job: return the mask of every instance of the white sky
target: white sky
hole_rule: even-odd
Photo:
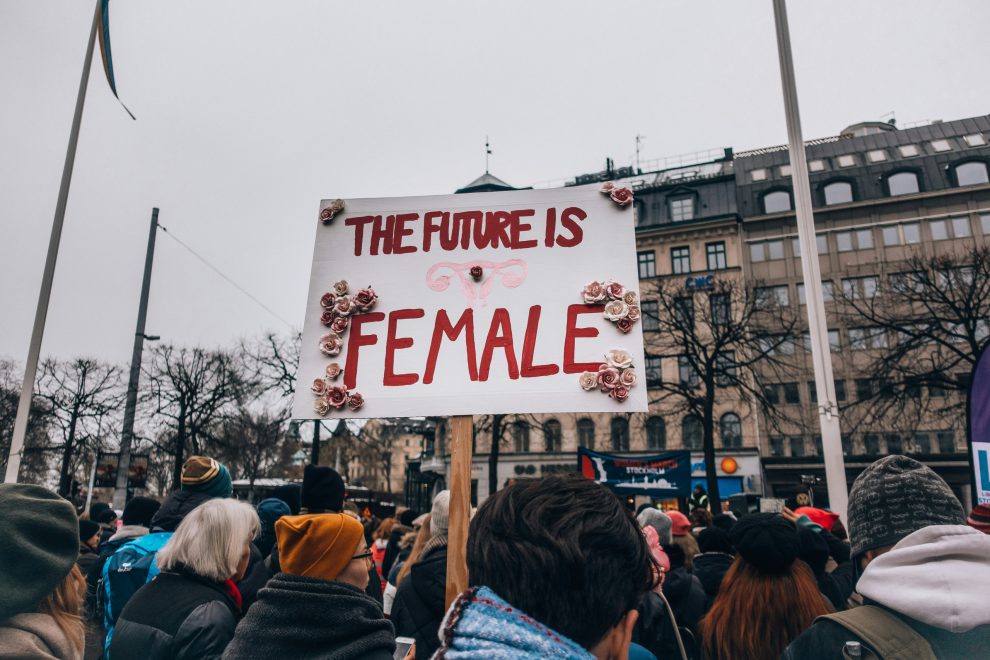
[[[485,135],[492,136],[492,172],[517,187],[601,169],[607,155],[620,166],[631,163],[636,133],[645,134],[644,159],[727,146],[740,150],[786,142],[771,1],[719,2],[344,2],[231,0],[150,2],[111,0],[111,32],[118,91],[139,120],[132,122],[112,97],[97,59],[93,69],[42,354],[91,355],[122,362],[129,360],[151,207],[161,207],[160,221],[291,323],[301,325],[320,198],[450,193],[483,172]],[[880,118],[893,110],[900,122],[968,117],[990,112],[986,65],[990,58],[990,3],[980,0],[945,2],[790,1],[790,21],[805,138],[833,135],[849,123]],[[27,350],[93,3],[89,1],[2,0],[0,15],[0,353],[23,362]],[[147,330],[175,343],[214,345],[284,326],[160,233]]]

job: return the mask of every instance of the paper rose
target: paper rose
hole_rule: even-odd
[[[347,402],[347,406],[353,411],[357,411],[363,406],[364,402],[363,396],[357,392],[352,392],[348,397]]]
[[[615,184],[609,181],[602,184],[600,188],[600,192],[604,194],[610,194],[615,188]]]
[[[630,304],[628,310],[626,318],[633,323],[641,319],[641,310],[639,306]]]
[[[625,334],[630,332],[634,325],[634,321],[627,317],[616,320],[616,326],[621,332]]]
[[[333,285],[334,292],[338,296],[343,296],[347,294],[349,290],[348,288],[348,284],[346,280],[340,280]]]
[[[347,390],[341,386],[333,386],[327,391],[326,398],[328,405],[334,408],[340,408],[346,404],[349,397]]]
[[[359,311],[366,312],[373,308],[377,301],[378,297],[374,290],[370,286],[359,290],[352,298],[352,303]]]
[[[611,389],[609,393],[609,397],[619,402],[624,402],[628,398],[629,394],[629,389],[622,385],[618,385]]]
[[[580,384],[583,390],[588,391],[595,390],[598,386],[598,373],[589,371],[585,371],[581,375],[579,379]]]
[[[354,307],[352,300],[346,297],[341,297],[337,299],[334,309],[335,313],[340,316],[348,316],[353,311]]]
[[[625,288],[621,283],[615,282],[611,282],[607,284],[606,289],[607,294],[610,300],[622,300],[625,294]]]
[[[329,325],[332,332],[342,335],[347,329],[349,324],[349,318],[342,316],[338,316],[331,321],[333,322]]]
[[[611,349],[604,355],[609,366],[621,369],[627,369],[632,365],[633,359],[631,354],[627,351],[623,349]]]
[[[623,297],[623,301],[630,306],[638,304],[638,296],[637,292],[633,291],[626,291]]]
[[[481,266],[471,266],[469,273],[472,278],[476,281],[480,281],[483,276],[483,270]]]
[[[328,309],[332,309],[336,301],[336,297],[334,293],[328,293],[324,293],[320,300],[320,304],[322,308]]]
[[[621,300],[613,300],[606,305],[604,311],[604,317],[611,321],[616,322],[627,317],[629,309],[629,306]]]
[[[327,326],[331,326],[336,318],[338,318],[333,310],[324,310],[321,314],[320,321],[323,325]]]
[[[319,344],[320,351],[331,357],[339,354],[343,345],[343,341],[340,335],[331,332],[321,338]]]
[[[625,368],[620,374],[620,384],[628,388],[632,388],[637,383],[637,375],[635,369],[631,368]]]
[[[582,293],[585,304],[591,304],[600,302],[604,300],[606,296],[605,286],[601,283],[597,281],[593,281],[583,287]]]
[[[619,379],[620,375],[618,370],[613,367],[607,367],[600,369],[597,375],[598,385],[601,391],[605,392],[612,389],[619,384]]]
[[[326,400],[327,399],[321,397],[315,400],[314,405],[314,412],[319,415],[324,416],[329,412],[329,405]]]
[[[311,391],[316,395],[323,395],[326,391],[327,385],[324,379],[314,379],[311,387]]]
[[[609,192],[611,200],[621,207],[627,207],[633,202],[633,194],[632,190],[626,187],[615,187]]]
[[[320,215],[320,219],[324,225],[329,225],[337,214],[344,210],[344,202],[340,199],[335,199],[326,207],[321,210]]]
[[[335,362],[333,362],[326,366],[326,377],[331,380],[335,380],[340,374],[342,370],[339,364]]]

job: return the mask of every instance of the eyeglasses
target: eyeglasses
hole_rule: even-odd
[[[352,560],[363,559],[370,559],[373,557],[373,553],[370,550],[366,552],[352,557]]]

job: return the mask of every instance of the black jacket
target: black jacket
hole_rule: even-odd
[[[393,628],[376,602],[356,587],[339,582],[279,573],[259,592],[257,601],[237,627],[234,637],[223,656],[227,660],[276,660],[280,658],[338,660],[391,660],[395,648]]]
[[[700,580],[683,568],[672,569],[666,576],[661,590],[669,602],[679,625],[688,628],[696,637],[698,623],[705,613],[706,595]]]
[[[155,514],[151,522],[151,532],[159,531],[174,532],[187,514],[201,504],[213,498],[212,496],[198,492],[183,490],[179,490],[170,495]]]
[[[718,593],[722,580],[734,561],[734,557],[730,554],[718,552],[696,554],[693,563],[693,573],[699,580],[706,595],[705,612],[709,609]]]
[[[416,640],[416,658],[430,658],[440,645],[438,634],[445,611],[447,549],[444,545],[425,553],[412,568],[410,572],[398,587],[391,612],[391,617],[398,636],[412,637]]]
[[[223,585],[181,570],[176,572],[164,572],[138,590],[123,609],[114,630],[109,650],[112,660],[182,660],[219,658],[234,634],[239,608]]]

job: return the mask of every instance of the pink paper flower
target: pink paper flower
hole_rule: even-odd
[[[342,335],[347,329],[349,324],[349,319],[343,316],[339,316],[332,319],[332,322],[330,326],[332,332]]]
[[[625,333],[629,333],[632,329],[635,323],[627,317],[616,321],[616,326],[621,332]]]
[[[637,375],[635,369],[631,368],[626,368],[620,372],[620,384],[630,389],[636,385],[637,379]]]
[[[320,304],[323,308],[328,309],[333,309],[336,299],[335,293],[324,293],[320,300]]]
[[[581,375],[579,379],[580,384],[583,390],[588,391],[595,390],[598,386],[598,373],[589,371],[585,371]]]
[[[610,196],[613,201],[621,207],[629,206],[633,200],[633,193],[628,187],[615,187],[610,192]]]
[[[627,317],[628,316],[629,306],[621,300],[612,300],[604,307],[604,317],[610,321],[616,322]]]
[[[604,300],[606,296],[606,291],[604,285],[596,280],[583,287],[582,293],[585,304],[592,304],[600,302]]]
[[[311,388],[312,393],[318,396],[323,395],[326,391],[327,385],[324,379],[314,379]]]
[[[320,214],[320,218],[324,225],[329,225],[335,216],[344,209],[344,203],[342,199],[334,199],[328,206],[321,210]]]
[[[641,319],[641,310],[639,306],[630,304],[628,310],[627,316],[626,318],[632,322],[635,322]]]
[[[348,316],[353,311],[354,307],[351,299],[347,297],[339,297],[335,303],[334,312],[340,316]]]
[[[615,188],[615,184],[610,181],[602,184],[602,185],[599,189],[601,193],[610,195]]]
[[[632,365],[633,361],[632,355],[627,351],[623,349],[612,349],[604,354],[608,365],[620,369],[627,369]]]
[[[348,288],[348,284],[346,280],[340,280],[333,285],[334,292],[338,296],[343,296],[347,294],[349,290]]]
[[[349,395],[347,402],[347,406],[353,411],[357,411],[363,406],[364,402],[363,396],[359,392],[354,392]]]
[[[639,300],[637,292],[629,290],[624,293],[623,297],[623,301],[630,306],[637,305]]]
[[[625,288],[621,283],[615,282],[609,282],[606,287],[606,292],[610,300],[622,300],[625,294]]]
[[[335,362],[329,363],[326,368],[326,375],[330,380],[334,380],[341,374],[342,370],[339,364]]]
[[[340,408],[346,404],[348,400],[348,393],[345,387],[339,386],[333,386],[327,391],[326,398],[328,405],[334,408]]]
[[[628,398],[629,394],[629,389],[621,384],[611,389],[609,393],[609,397],[619,402],[624,402]]]
[[[619,379],[620,375],[618,370],[613,367],[605,367],[603,370],[601,367],[597,375],[598,385],[602,392],[606,392],[619,385]]]
[[[343,341],[340,335],[331,332],[321,338],[319,344],[320,351],[331,357],[339,354],[343,345]]]
[[[475,266],[471,267],[469,272],[471,277],[476,281],[480,281],[483,276],[483,270],[481,266]]]
[[[362,312],[366,312],[373,308],[377,301],[378,297],[374,290],[370,287],[358,290],[352,299],[352,302],[355,307]]]
[[[335,312],[332,310],[324,310],[321,314],[320,319],[321,323],[326,326],[331,326],[335,318],[337,318]]]
[[[329,411],[329,405],[324,397],[316,399],[314,403],[314,412],[321,416],[325,416]]]

